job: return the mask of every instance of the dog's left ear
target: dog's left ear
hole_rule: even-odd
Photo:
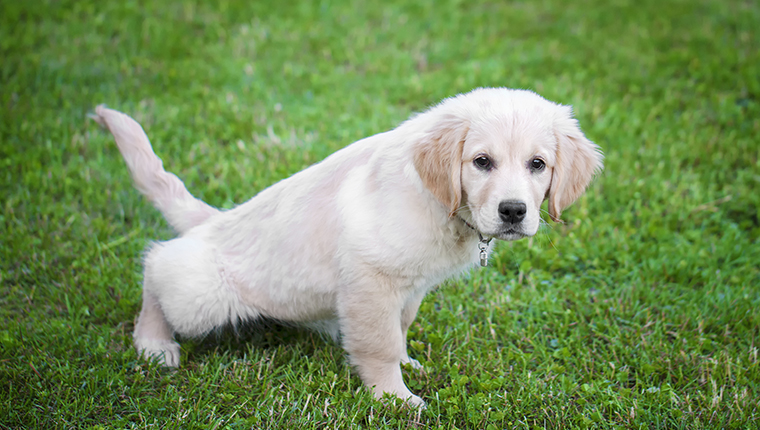
[[[554,122],[554,132],[557,142],[556,161],[553,170],[550,188],[547,193],[549,214],[555,222],[560,222],[560,217],[562,210],[572,204],[584,191],[595,174],[601,171],[603,167],[603,157],[599,146],[588,140],[580,129],[577,120],[572,117],[572,108],[568,106],[558,106],[559,110]]]
[[[413,160],[415,168],[425,186],[449,211],[449,217],[453,216],[460,205],[462,196],[461,177],[462,157],[464,141],[470,125],[465,121],[452,115],[437,122],[420,140],[416,142],[413,151]]]

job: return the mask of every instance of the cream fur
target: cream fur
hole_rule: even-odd
[[[584,137],[568,108],[548,101],[529,91],[482,88],[447,100],[399,125],[396,129],[360,140],[310,167],[273,185],[233,210],[219,211],[192,197],[177,177],[164,171],[140,125],[122,113],[98,106],[94,118],[112,132],[140,191],[148,197],[180,234],[178,238],[153,245],[145,257],[143,305],[134,334],[135,347],[146,357],[156,357],[168,366],[179,366],[179,348],[172,335],[201,336],[220,326],[265,317],[317,327],[339,338],[363,381],[379,396],[386,391],[419,406],[425,403],[404,385],[399,363],[419,364],[406,353],[406,333],[425,294],[437,284],[472,267],[478,260],[478,233],[508,241],[536,234],[540,221],[540,204],[548,196],[553,219],[580,195],[603,162],[598,147]],[[522,201],[527,209],[523,220],[511,226],[499,214],[501,202]],[[494,163],[490,171],[478,167],[474,160],[485,155]],[[539,156],[547,166],[541,171],[530,170],[530,162]]]

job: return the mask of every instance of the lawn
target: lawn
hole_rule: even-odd
[[[751,428],[760,422],[760,7],[754,1],[426,1],[367,2],[182,1],[4,1],[0,10],[0,428],[473,428]],[[390,129],[440,99],[483,85],[530,89],[553,101],[572,105],[583,129],[606,152],[605,169],[582,198],[563,214],[564,224],[549,223],[533,240],[499,244],[491,266],[444,283],[426,298],[409,334],[411,353],[427,370],[404,369],[406,382],[429,406],[424,412],[374,400],[348,365],[340,345],[307,331],[262,321],[197,340],[182,340],[182,367],[174,372],[140,360],[131,346],[131,334],[141,302],[141,254],[150,241],[174,237],[169,225],[134,188],[113,139],[86,116],[100,102],[130,114],[143,124],[166,168],[182,178],[192,193],[213,205],[228,208],[360,138]]]

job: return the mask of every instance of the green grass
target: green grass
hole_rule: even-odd
[[[316,2],[171,2],[49,1],[0,3],[0,399],[0,428],[436,428],[752,428],[760,422],[760,160],[760,6],[754,1],[559,1],[513,2],[452,1]],[[480,86],[531,88],[550,100],[573,105],[586,134],[605,149],[606,167],[585,196],[564,214],[566,225],[553,224],[532,240],[500,245],[491,266],[444,284],[426,298],[409,334],[411,351],[428,372],[404,371],[409,387],[429,402],[427,411],[414,411],[374,401],[351,370],[339,346],[312,333],[267,323],[197,341],[184,341],[182,368],[173,372],[139,361],[129,342],[140,303],[141,253],[150,240],[172,238],[167,222],[134,190],[114,142],[85,115],[99,102],[129,113],[143,123],[167,169],[179,175],[194,194],[214,205],[227,208],[359,138],[390,129],[410,115],[444,98]]]

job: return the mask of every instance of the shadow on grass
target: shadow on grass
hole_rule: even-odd
[[[178,341],[182,346],[182,350],[189,362],[203,362],[208,361],[214,356],[227,356],[233,360],[241,360],[250,357],[256,351],[272,351],[281,350],[285,347],[311,357],[318,355],[322,352],[326,352],[330,355],[342,354],[342,350],[339,344],[328,337],[303,327],[295,326],[270,319],[261,319],[256,321],[241,323],[235,327],[229,326],[219,329],[200,339],[190,339],[178,337]]]

